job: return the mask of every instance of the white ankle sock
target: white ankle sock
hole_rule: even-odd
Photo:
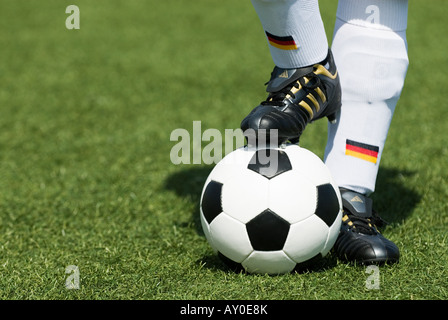
[[[325,161],[338,185],[367,195],[374,191],[379,165],[390,123],[403,86],[408,64],[406,35],[407,17],[407,0],[339,0],[332,50],[341,80],[342,92],[342,107],[335,124],[328,124],[328,141],[325,153]]]
[[[283,68],[297,68],[311,65],[325,59],[328,53],[328,43],[323,23],[320,14],[318,0],[252,0],[252,3],[259,17],[267,38],[271,55],[276,66]]]

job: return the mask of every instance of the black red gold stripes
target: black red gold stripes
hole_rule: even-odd
[[[346,147],[345,154],[351,156],[356,157],[376,164],[378,156],[379,148],[380,147],[376,146],[367,144],[347,139],[346,142]]]
[[[292,36],[277,36],[265,31],[267,37],[270,44],[271,45],[277,48],[284,50],[294,50],[298,48],[296,43]]]

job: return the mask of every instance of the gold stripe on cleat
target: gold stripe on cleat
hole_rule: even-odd
[[[317,64],[313,66],[315,67],[313,68],[317,69],[313,72],[317,75],[319,75],[321,74],[328,77],[329,78],[333,79],[332,80],[336,79],[338,72],[336,71],[334,75],[323,66],[319,64]]]
[[[312,120],[313,114],[314,114],[312,109],[306,102],[302,100],[302,101],[298,104],[302,107],[308,112]]]
[[[318,94],[324,104],[326,101],[327,100],[325,95],[319,87],[318,87],[314,89],[317,94]]]
[[[310,93],[307,96],[307,97],[314,105],[317,113],[318,111],[319,113],[320,107],[320,106],[318,102],[314,96]]]

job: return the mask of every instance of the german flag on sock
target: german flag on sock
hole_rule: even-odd
[[[351,156],[356,157],[376,164],[378,156],[379,148],[380,147],[362,143],[347,139],[346,142],[346,147],[345,154]]]
[[[267,37],[270,44],[275,47],[284,50],[294,50],[298,48],[292,36],[279,36],[273,35],[266,31],[265,32],[267,36]]]

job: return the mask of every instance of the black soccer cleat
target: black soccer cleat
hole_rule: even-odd
[[[373,264],[394,263],[399,261],[399,249],[393,242],[385,238],[378,230],[377,225],[380,227],[386,223],[372,210],[372,200],[364,195],[346,189],[340,188],[343,205],[343,215],[340,233],[333,248],[334,251],[341,260],[366,264]]]
[[[249,113],[241,123],[241,128],[248,139],[251,135],[255,135],[255,139],[259,138],[261,134],[269,135],[271,129],[277,129],[278,140],[279,144],[289,141],[293,143],[298,143],[300,136],[308,123],[326,116],[332,122],[336,120],[336,112],[341,108],[341,86],[336,66],[330,49],[326,59],[320,63],[311,66],[295,69],[283,69],[275,66],[265,91],[269,92],[267,99]]]

